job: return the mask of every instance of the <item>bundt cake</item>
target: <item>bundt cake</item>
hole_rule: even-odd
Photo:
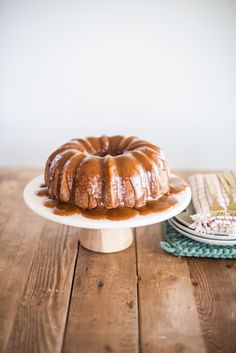
[[[56,151],[51,154],[47,161],[45,169],[45,183],[48,188],[48,194],[50,198],[58,200],[62,202],[73,204],[83,209],[92,209],[98,207],[104,207],[108,209],[120,207],[125,207],[138,208],[143,206],[149,201],[158,199],[170,190],[169,173],[166,161],[160,148],[148,142],[132,136],[128,137],[118,136],[109,137],[105,136],[99,137],[89,137],[85,139],[74,139],[58,148]]]

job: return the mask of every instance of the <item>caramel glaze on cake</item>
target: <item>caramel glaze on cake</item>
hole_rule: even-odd
[[[163,195],[160,199],[156,200],[150,201],[142,207],[138,208],[121,207],[110,209],[104,208],[86,209],[82,209],[69,203],[61,203],[60,201],[54,200],[48,198],[44,200],[43,204],[45,207],[52,208],[53,213],[59,216],[68,216],[82,214],[84,217],[96,220],[105,219],[117,221],[118,220],[125,220],[133,218],[139,215],[147,215],[155,213],[159,213],[167,210],[172,207],[178,203],[177,199],[172,195],[168,193],[168,194]]]
[[[57,149],[48,159],[45,169],[45,183],[48,188],[48,196],[52,199],[65,203],[69,203],[83,209],[88,209],[101,208],[112,209],[120,207],[139,208],[146,205],[148,201],[157,200],[170,191],[169,173],[166,161],[159,147],[133,136],[128,137],[118,136],[110,137],[106,136],[100,137],[90,137],[86,139],[74,139]]]

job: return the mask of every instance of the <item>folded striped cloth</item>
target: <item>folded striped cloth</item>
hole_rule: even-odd
[[[220,176],[216,174],[197,174],[190,177],[189,182],[192,192],[192,200],[196,213],[197,214],[192,215],[193,223],[190,227],[201,233],[213,234],[217,232],[221,233],[234,234],[236,233],[236,213],[229,211],[228,207],[234,196],[236,197],[236,171],[231,171],[226,174],[229,176],[230,186],[226,181],[222,180]],[[219,212],[214,212],[214,205],[218,211]],[[218,210],[220,205],[221,211]]]

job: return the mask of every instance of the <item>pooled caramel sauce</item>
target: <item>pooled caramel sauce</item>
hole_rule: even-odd
[[[64,216],[69,216],[79,214],[81,213],[84,217],[96,220],[100,220],[104,219],[116,221],[123,220],[127,220],[135,217],[139,215],[147,215],[155,213],[159,213],[165,211],[178,203],[177,199],[171,194],[166,194],[159,199],[148,202],[146,205],[138,209],[126,207],[120,207],[113,209],[100,208],[90,209],[83,210],[71,204],[66,203],[62,203],[55,201],[55,203],[50,204],[48,199],[44,205],[53,208],[53,213],[57,215]]]
[[[144,206],[138,209],[139,214],[142,215],[148,215],[154,213],[159,213],[165,211],[178,203],[177,199],[173,196],[170,194],[165,194],[167,195],[163,195],[160,199],[156,200],[150,201]]]
[[[115,220],[119,221],[120,220],[124,220],[136,217],[139,214],[137,210],[135,209],[124,207],[125,208],[120,208],[112,209],[108,210],[108,219],[111,220]]]
[[[178,194],[184,191],[188,185],[183,179],[178,177],[172,176],[170,178],[170,193],[173,194]]]
[[[40,188],[45,188],[46,186],[45,182],[44,184],[43,182],[40,186]]]
[[[56,200],[55,200],[48,198],[43,202],[43,206],[54,209],[53,210],[53,213],[57,215],[64,216],[68,216],[80,214],[82,211],[81,209],[71,204],[67,203],[62,203]]]
[[[43,197],[48,196],[48,188],[43,188],[37,191],[36,192],[35,194],[38,196]]]
[[[82,210],[82,215],[87,218],[96,219],[107,219],[107,215],[109,210],[105,208],[94,208],[96,209],[86,210]]]
[[[57,206],[58,202],[59,201],[55,200],[49,198],[47,199],[43,202],[44,206],[49,208],[53,208]]]
[[[122,220],[127,220],[135,217],[139,215],[147,215],[155,213],[159,213],[167,210],[177,204],[178,202],[174,195],[178,194],[184,191],[188,185],[183,179],[176,177],[170,177],[170,193],[163,195],[160,199],[156,200],[149,201],[146,205],[140,208],[119,207],[114,209],[101,208],[89,209],[84,210],[76,206],[69,203],[63,203],[53,199],[47,198],[43,203],[45,207],[52,208],[52,212],[57,215],[62,216],[68,216],[82,214],[84,217],[96,220],[104,219],[117,221]],[[45,184],[41,184],[43,188],[37,191],[36,194],[38,196],[48,196],[48,189],[43,186]]]
[[[119,207],[115,209],[98,208],[92,209],[88,209],[84,210],[77,207],[71,204],[67,203],[62,203],[56,200],[51,199],[47,198],[43,203],[45,207],[52,208],[52,212],[57,215],[62,216],[68,216],[82,214],[84,217],[96,220],[100,220],[104,219],[117,221],[122,220],[127,220],[135,217],[139,215],[147,215],[155,213],[159,213],[165,211],[178,203],[177,199],[171,194],[166,194],[159,199],[148,202],[146,205],[140,208]]]
[[[81,213],[81,209],[73,205],[68,203],[64,203],[58,202],[58,203],[53,209],[53,213],[60,216],[66,216],[77,215]]]
[[[87,218],[96,219],[105,219],[117,221],[130,219],[135,217],[138,216],[139,212],[135,209],[126,207],[123,208],[121,207],[114,209],[98,209],[86,210],[82,210],[82,215]]]

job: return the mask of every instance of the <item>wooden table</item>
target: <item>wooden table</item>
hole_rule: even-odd
[[[30,179],[39,174],[39,170],[11,170],[0,171],[0,351],[11,353],[49,353],[85,353],[140,352],[147,353],[236,352],[236,260],[223,260],[184,258],[177,258],[161,250],[159,245],[162,235],[160,224],[136,229],[135,243],[126,251],[114,254],[100,254],[89,252],[79,245],[79,230],[47,221],[33,214],[24,204],[22,196],[23,188]],[[186,177],[188,173],[178,173]]]

